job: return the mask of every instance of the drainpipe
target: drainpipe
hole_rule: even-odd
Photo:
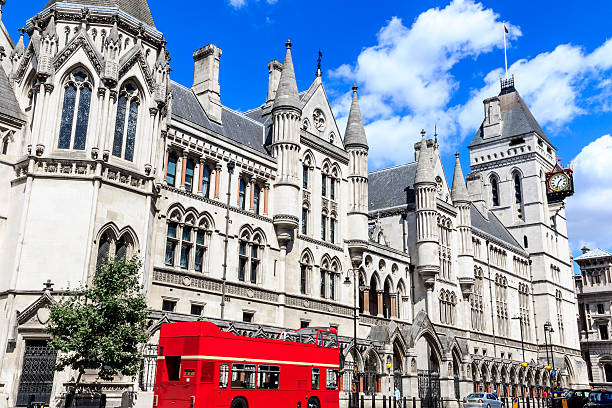
[[[227,162],[228,174],[228,183],[226,205],[225,235],[224,242],[224,258],[223,265],[222,288],[222,297],[220,306],[221,310],[220,315],[221,319],[224,319],[225,305],[226,290],[227,270],[227,261],[228,251],[229,235],[230,213],[230,207],[231,185],[233,170],[236,164],[232,161]]]
[[[487,264],[489,284],[490,304],[491,308],[492,330],[493,337],[494,355],[493,353],[495,359],[497,357],[496,348],[496,343],[495,324],[493,304],[491,281],[490,257],[489,242],[487,239],[486,243],[487,257]]]

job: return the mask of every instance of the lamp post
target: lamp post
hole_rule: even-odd
[[[548,373],[554,374],[556,381],[556,373],[554,367],[554,360],[552,346],[552,340],[549,333],[555,332],[549,320],[543,325],[544,330],[545,344],[547,356],[547,365],[546,369],[550,372]],[[553,385],[552,376],[549,376],[550,387],[552,392]],[[550,347],[551,345],[550,354],[550,360],[549,360],[548,348],[549,342],[550,339]],[[552,359],[552,367],[551,366],[550,361]],[[546,337],[548,332],[548,338]]]
[[[353,299],[354,303],[353,314],[353,362],[353,370],[352,379],[353,389],[350,390],[353,394],[353,407],[358,407],[359,378],[358,377],[357,352],[357,331],[358,311],[357,288],[358,284],[357,273],[357,269],[353,268]],[[350,270],[345,277],[344,284],[348,286],[351,285]],[[363,290],[361,286],[359,286],[359,290]],[[351,399],[349,399],[349,407],[350,403]]]

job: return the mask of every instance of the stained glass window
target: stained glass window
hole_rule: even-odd
[[[88,81],[88,75],[81,71],[77,71],[68,76],[67,82],[65,87],[59,136],[58,141],[58,148],[63,149],[69,149],[84,150],[86,144],[92,89],[91,85]],[[77,111],[75,116],[75,108]]]
[[[117,157],[122,157],[126,160],[133,161],[135,152],[135,143],[137,128],[139,106],[138,93],[137,89],[131,84],[127,84],[122,89],[117,105],[117,112],[113,145],[113,150],[112,154]]]

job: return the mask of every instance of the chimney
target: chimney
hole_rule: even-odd
[[[275,99],[276,93],[280,79],[281,73],[283,68],[283,64],[277,60],[273,60],[268,63],[269,75],[269,82],[268,87],[267,98],[266,103],[269,103]]]
[[[220,100],[219,69],[219,63],[222,52],[220,48],[213,44],[210,44],[195,51],[193,55],[194,63],[194,80],[192,88],[201,105],[202,105],[209,119],[217,123],[222,124],[221,117],[222,108]]]

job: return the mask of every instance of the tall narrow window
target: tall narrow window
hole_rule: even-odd
[[[325,240],[327,235],[326,232],[327,217],[325,215],[321,215],[321,239],[324,240]]]
[[[169,266],[174,266],[175,255],[177,242],[177,223],[173,222],[168,223],[167,236],[166,248],[165,255],[165,264]]]
[[[208,198],[210,193],[210,168],[204,163],[200,165],[204,166],[203,167],[202,172],[202,192],[203,196]]]
[[[499,188],[498,181],[496,177],[492,177],[491,179],[491,183],[492,201],[493,206],[498,206],[500,205],[499,196]]]
[[[336,221],[334,218],[330,218],[330,224],[329,228],[330,232],[329,237],[330,242],[333,243],[335,242],[335,235],[336,225]]]
[[[308,189],[309,185],[309,167],[305,165],[303,167],[303,187],[304,189]]]
[[[259,248],[257,244],[258,243],[252,243],[251,248],[251,259],[250,282],[252,283],[256,283],[257,281],[257,275],[259,267]]]
[[[63,149],[67,149],[84,150],[85,148],[91,100],[92,86],[87,75],[82,71],[77,71],[69,76],[66,82],[65,87],[58,143],[58,148]],[[75,109],[77,112],[75,116]]]
[[[128,249],[128,243],[125,237],[121,237],[117,242],[116,246],[115,257],[118,259],[125,259],[127,255]]]
[[[523,238],[524,244],[524,248],[527,249],[528,247],[528,239],[526,235],[525,234]]]
[[[241,282],[245,280],[247,264],[248,262],[247,251],[247,247],[248,243],[245,241],[241,241],[239,245],[239,265],[238,278]]]
[[[333,300],[334,298],[335,300],[335,274],[331,273],[329,275],[329,298]]]
[[[325,298],[326,292],[326,276],[327,274],[325,270],[323,269],[321,269],[320,274],[320,296],[323,298]]]
[[[8,153],[9,140],[8,137],[6,137],[3,142],[2,147],[2,154],[5,155]]]
[[[246,182],[245,180],[241,178],[240,180],[239,187],[239,192],[238,203],[240,208],[244,210],[245,208],[245,202],[246,186]]]
[[[321,183],[321,192],[323,197],[326,197],[327,195],[327,176],[324,174],[322,174]]]
[[[263,240],[260,233],[255,233],[251,240],[251,234],[247,231],[242,231],[239,246],[239,262],[238,279],[241,281],[248,281],[254,284],[257,283],[263,252]]]
[[[335,191],[336,181],[334,178],[330,178],[330,198],[331,200],[335,200]]]
[[[253,184],[254,191],[253,192],[253,210],[255,214],[259,214],[260,200],[260,188],[257,184]]]
[[[513,177],[514,181],[515,201],[518,204],[522,202],[521,180],[519,173],[515,173]]]
[[[300,293],[302,294],[306,294],[307,271],[308,266],[304,264],[300,264]]]
[[[189,269],[189,261],[192,245],[192,227],[185,225],[182,229],[182,233],[180,263],[180,267],[185,269]]]
[[[205,239],[206,239],[205,235],[205,231],[199,229],[196,234],[196,247],[195,258],[194,269],[199,272],[203,271],[203,266],[204,260],[206,253]]]
[[[177,156],[173,154],[169,154],[168,159],[168,161],[166,173],[166,181],[168,185],[173,186],[175,185],[176,178],[176,174]]]
[[[100,238],[99,243],[97,259],[96,266],[97,271],[103,263],[108,259],[110,250],[111,242],[109,235],[105,232]]]
[[[302,210],[302,218],[301,233],[304,235],[306,235],[308,231],[308,209],[305,207],[303,207]]]
[[[122,87],[117,105],[117,113],[115,125],[112,154],[117,157],[130,161],[134,160],[135,143],[139,105],[138,90],[131,84],[127,84]]]
[[[189,159],[187,159],[187,161],[185,169],[185,189],[188,193],[193,191],[193,186],[194,172],[195,164],[193,160]]]

